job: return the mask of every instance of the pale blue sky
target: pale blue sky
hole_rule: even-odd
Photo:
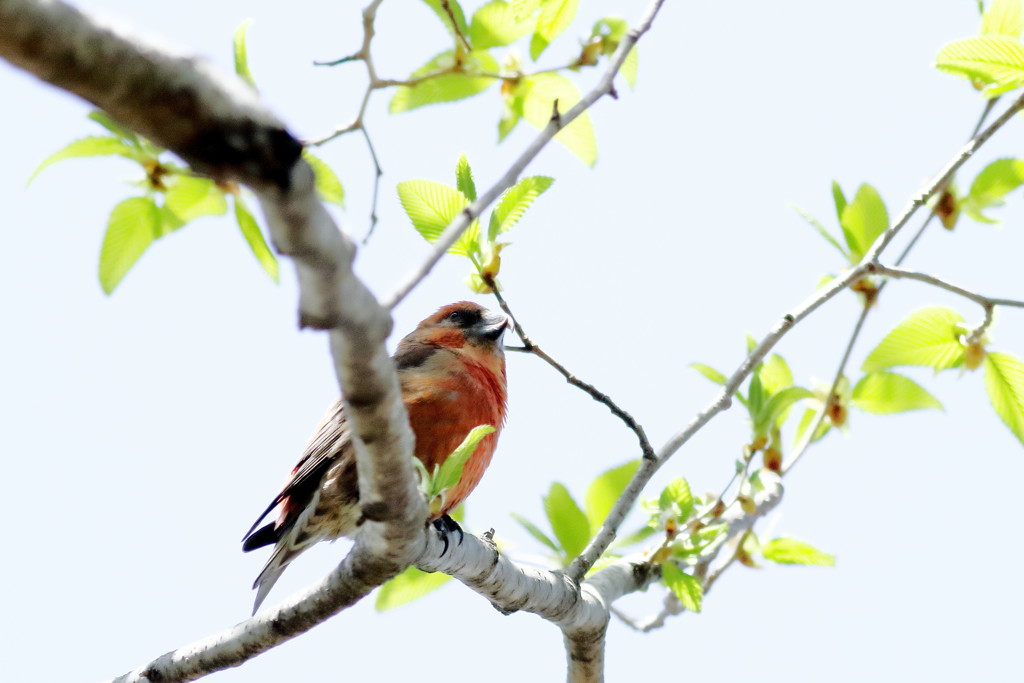
[[[0,356],[0,453],[4,454],[6,545],[2,681],[105,679],[246,618],[263,554],[242,555],[238,539],[271,497],[337,390],[323,336],[295,329],[295,278],[286,262],[280,287],[265,278],[229,219],[205,219],[153,246],[110,299],[101,293],[95,271],[106,216],[137,174],[125,160],[65,161],[24,187],[36,164],[67,141],[97,132],[85,105],[0,64],[4,109],[0,192],[7,259],[0,273],[3,338]],[[554,144],[528,170],[558,179],[512,234],[501,279],[523,324],[548,351],[630,409],[658,446],[712,399],[715,388],[686,366],[698,360],[730,372],[742,359],[744,332],[762,336],[778,316],[809,295],[820,274],[838,269],[836,254],[785,205],[797,202],[834,227],[828,182],[875,184],[894,214],[956,150],[972,127],[982,103],[966,84],[930,68],[938,47],[977,29],[973,0],[835,3],[787,2],[669,3],[641,46],[640,87],[593,109],[601,157],[592,171]],[[676,617],[660,632],[639,636],[613,621],[607,658],[609,681],[646,680],[682,667],[690,679],[789,681],[1014,680],[1024,604],[1019,574],[1024,557],[1015,533],[1024,450],[986,404],[981,376],[918,374],[947,410],[884,418],[854,413],[849,437],[830,436],[788,477],[781,512],[766,522],[775,534],[797,536],[839,556],[836,569],[734,568],[708,594],[704,614]],[[214,681],[345,680],[562,680],[564,653],[557,629],[529,615],[501,616],[470,590],[454,584],[413,605],[378,616],[370,600]],[[89,0],[81,6],[115,15],[230,68],[231,32],[249,16],[251,66],[268,103],[302,137],[317,137],[352,118],[365,79],[361,64],[314,69],[310,62],[350,54],[360,43],[359,3],[267,2],[147,3]],[[510,419],[494,463],[469,503],[468,530],[496,529],[519,558],[541,552],[507,513],[541,519],[541,496],[555,479],[580,495],[593,474],[637,456],[634,437],[603,409],[532,357],[509,357]],[[428,251],[397,203],[395,183],[412,177],[451,182],[456,158],[466,151],[482,187],[497,177],[534,134],[525,125],[497,146],[498,99],[493,91],[470,101],[388,116],[386,92],[375,95],[367,117],[384,169],[378,234],[359,255],[357,271],[384,296]],[[954,233],[931,229],[908,264],[994,296],[1023,298],[1024,218],[1017,192],[1000,228],[963,222]],[[442,28],[419,1],[389,0],[381,8],[375,52],[382,77],[402,77],[448,44]],[[801,382],[832,376],[857,311],[850,294],[814,314],[779,346]],[[720,490],[747,435],[744,417],[737,408],[717,419],[672,460],[657,480],[684,474],[697,491]],[[348,209],[335,215],[359,237],[366,230],[372,174],[362,140],[352,135],[320,150],[346,184]],[[850,368],[907,312],[928,304],[947,303],[977,321],[979,309],[922,285],[900,282],[887,290]],[[396,312],[396,339],[436,307],[471,295],[461,282],[468,265],[450,256]],[[320,577],[344,555],[346,543],[316,547],[288,570],[268,604]],[[967,168],[968,179],[988,160],[1020,153],[1024,123],[1016,119]],[[994,331],[995,346],[1024,355],[1024,313],[1006,311]],[[607,13],[638,18],[646,2],[585,2],[574,35]],[[619,604],[639,616],[658,608],[658,588]],[[571,58],[574,36],[544,56],[545,67]]]

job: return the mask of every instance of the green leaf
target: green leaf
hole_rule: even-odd
[[[963,204],[964,211],[972,218],[981,222],[993,223],[997,221],[984,215],[981,211],[990,208],[1004,205],[1003,198],[1010,192],[1024,184],[1024,159],[1004,158],[992,162],[978,173]]]
[[[436,590],[446,583],[452,577],[441,572],[427,573],[420,570],[415,567],[410,567],[381,586],[377,594],[375,605],[376,611],[385,611],[408,603],[418,599]]]
[[[498,235],[507,231],[514,226],[537,197],[548,189],[554,181],[553,178],[542,176],[531,176],[521,180],[515,185],[507,190],[499,199],[491,216],[487,240],[493,242]]]
[[[985,35],[1000,35],[1020,39],[1024,27],[1024,15],[1022,15],[1022,0],[993,0],[990,4],[988,9],[983,13],[980,34]]]
[[[102,110],[94,110],[88,114],[88,118],[94,121],[119,138],[134,144],[138,142],[138,137],[136,133],[130,129],[120,125],[111,118]]]
[[[540,4],[538,0],[492,0],[478,9],[473,15],[469,30],[469,39],[475,50],[508,45],[518,40],[535,29],[537,21],[535,14]]]
[[[498,126],[498,142],[503,141],[508,134],[514,129],[523,116],[523,106],[524,102],[523,89],[521,86],[517,86],[510,92],[503,92],[502,105],[502,112]]]
[[[544,507],[553,531],[560,544],[567,560],[578,555],[586,545],[590,537],[591,529],[586,516],[571,496],[565,486],[560,483],[556,482],[551,485],[548,495],[544,497]]]
[[[851,393],[851,403],[859,409],[872,414],[891,414],[920,409],[943,409],[941,403],[925,389],[909,378],[895,373],[881,371],[866,374],[858,382]]]
[[[762,545],[761,550],[766,560],[781,564],[792,564],[826,566],[835,566],[835,556],[823,552],[804,542],[791,538],[775,538]]]
[[[537,74],[523,80],[523,117],[532,125],[540,129],[546,127],[551,119],[555,100],[558,100],[558,112],[565,113],[580,100],[578,89],[569,79],[558,73],[549,72]],[[584,113],[556,134],[555,138],[586,164],[593,166],[597,158],[597,145],[592,122],[588,111]]]
[[[703,589],[699,580],[690,575],[685,573],[673,562],[669,561],[662,564],[662,581],[675,595],[683,606],[693,612],[698,613],[702,610]]]
[[[722,373],[707,365],[700,363],[691,363],[689,367],[696,370],[706,378],[716,384],[721,385],[725,385],[727,378]]]
[[[510,513],[510,516],[514,519],[521,525],[538,541],[549,548],[556,553],[560,553],[561,550],[557,544],[552,540],[538,527],[526,518],[515,513]]]
[[[133,147],[118,138],[106,136],[94,136],[73,141],[60,150],[47,157],[34,171],[27,182],[31,183],[42,171],[53,164],[66,159],[116,155],[135,160],[139,160],[139,152]]]
[[[1009,353],[991,352],[985,356],[985,386],[991,403],[996,412],[1018,439],[1024,444],[1024,362]]]
[[[817,231],[825,240],[839,251],[845,258],[849,258],[848,252],[814,216],[802,208],[794,204],[788,205],[793,209],[808,223],[817,230]],[[846,205],[844,200],[843,206]]]
[[[762,435],[767,433],[769,429],[777,423],[795,403],[814,396],[812,392],[802,387],[791,386],[780,391],[771,396],[761,407],[754,422],[755,433]]]
[[[655,528],[648,526],[644,526],[637,530],[620,536],[609,546],[613,549],[619,549],[631,546],[646,540],[657,532]]]
[[[463,469],[470,456],[474,453],[482,439],[496,431],[494,426],[488,425],[479,425],[470,431],[459,446],[445,459],[434,479],[434,494],[438,495],[455,486],[461,478]]]
[[[99,279],[104,292],[109,296],[142,254],[158,236],[159,210],[153,201],[147,197],[133,197],[122,201],[114,207],[110,214],[99,261]]]
[[[224,194],[211,179],[193,176],[175,176],[165,194],[165,206],[177,216],[184,224],[202,216],[213,215],[224,215],[227,210],[227,203]]]
[[[477,197],[476,187],[468,160],[465,154],[461,154],[458,160],[456,168],[456,187],[466,198],[470,202],[475,201]]]
[[[302,156],[310,165],[314,173],[316,190],[323,201],[334,204],[343,208],[345,196],[343,187],[337,175],[330,166],[307,150],[303,150]]]
[[[772,354],[762,363],[758,372],[762,386],[767,394],[772,395],[780,391],[793,385],[793,378],[791,370],[785,360],[777,354]]]
[[[635,89],[638,77],[638,69],[639,61],[638,48],[635,44],[630,50],[622,64],[619,71],[631,89]]]
[[[688,482],[682,477],[675,477],[668,484],[659,496],[659,510],[666,511],[673,505],[678,507],[678,517],[681,522],[688,519],[694,508],[694,500]]]
[[[450,34],[458,42],[457,34],[460,33],[466,37],[468,30],[464,12],[457,0],[448,0],[448,5],[456,24],[453,28],[452,19],[445,10],[441,0],[423,0],[434,12],[442,22]]]
[[[614,504],[619,498],[633,476],[640,464],[640,460],[633,460],[622,465],[605,471],[592,481],[585,494],[585,507],[590,529],[597,530],[603,523]]]
[[[875,241],[888,227],[889,221],[885,205],[876,190],[865,182],[859,188],[853,200],[843,209],[840,221],[846,242],[850,249],[850,263],[859,262]]]
[[[940,306],[933,306],[916,311],[899,323],[869,355],[862,365],[862,371],[871,372],[897,366],[922,366],[940,370],[959,367],[963,360],[963,347],[960,338],[964,330],[962,316],[951,309]]]
[[[279,263],[267,243],[256,221],[240,197],[236,195],[234,199],[234,210],[237,223],[251,251],[268,275],[275,283],[279,282]]]
[[[820,412],[812,409],[807,409],[802,416],[794,437],[794,443],[800,443],[809,428]],[[829,430],[831,426],[827,420],[823,420],[820,424],[816,432],[811,440],[812,443],[822,438]]]
[[[468,204],[467,198],[455,188],[437,182],[426,180],[411,180],[398,183],[397,187],[400,201],[416,230],[429,242],[434,243],[445,229]],[[457,252],[452,248],[451,253],[467,254]]]
[[[250,18],[244,21],[236,30],[233,37],[233,45],[234,65],[236,74],[256,90],[256,84],[249,68],[247,52],[247,32],[254,20]]]
[[[837,215],[837,220],[842,221],[843,213],[848,203],[842,190],[838,182],[833,179],[831,186],[832,193]]]
[[[530,45],[530,56],[535,62],[554,39],[568,28],[575,16],[579,5],[579,0],[543,0],[540,13]]]
[[[937,55],[935,65],[939,70],[974,81],[979,81],[984,84],[983,94],[989,97],[994,97],[1024,85],[1024,44],[1015,38],[1001,35],[986,35],[951,42],[944,46]]]
[[[498,73],[499,67],[497,60],[485,50],[478,50],[463,56],[461,66],[458,65],[455,51],[450,50],[439,54],[411,74],[410,80],[436,73],[440,75],[429,78],[411,86],[398,86],[389,105],[389,113],[398,113],[408,111],[425,105],[459,100],[476,95],[486,90],[498,80],[492,77],[477,75],[481,73]]]

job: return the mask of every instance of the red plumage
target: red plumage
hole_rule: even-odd
[[[403,399],[416,440],[415,454],[430,471],[445,460],[475,426],[492,425],[496,431],[483,438],[465,465],[460,482],[447,492],[444,506],[435,516],[447,515],[473,491],[490,462],[506,416],[506,380],[502,336],[509,324],[508,318],[470,302],[460,302],[440,308],[400,342],[394,355],[400,381]],[[290,561],[316,542],[354,536],[362,520],[354,452],[343,402],[340,398],[327,412],[281,490],[243,539],[243,551],[275,543],[274,551],[253,586],[258,589],[254,613]],[[258,529],[259,523],[276,508],[278,512],[277,520]]]

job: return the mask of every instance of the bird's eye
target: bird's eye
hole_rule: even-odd
[[[459,327],[466,328],[471,326],[480,321],[480,313],[471,310],[459,309],[448,314],[445,319]]]

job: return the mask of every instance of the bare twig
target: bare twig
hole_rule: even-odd
[[[971,291],[935,276],[924,273],[874,263],[869,265],[869,272],[897,279],[908,279],[926,283],[953,293],[970,300],[985,308],[997,306],[1002,306],[1019,308],[1024,307],[1024,301],[1002,298],[988,297]]]
[[[365,124],[361,128],[367,147],[374,165],[375,176],[371,204],[370,225],[366,234],[362,240],[363,244],[367,243],[372,235],[378,220],[378,216],[377,211],[380,185],[383,172],[373,144]]]
[[[451,23],[452,32],[461,43],[463,48],[468,52],[472,51],[472,47],[466,37],[463,33],[455,16],[451,6],[449,0],[441,0],[441,6]]]

